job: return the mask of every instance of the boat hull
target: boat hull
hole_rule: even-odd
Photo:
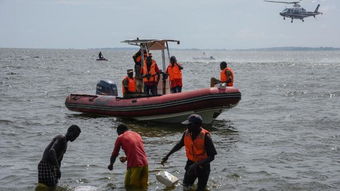
[[[169,94],[160,96],[125,99],[113,96],[90,95],[82,94],[71,94],[66,99],[65,104],[68,109],[74,111],[104,115],[113,116],[121,118],[133,119],[141,121],[153,121],[169,123],[178,123],[186,119],[190,114],[195,113],[201,114],[204,120],[203,123],[210,123],[221,113],[225,110],[233,107],[237,105],[241,98],[241,94],[238,89],[231,87],[227,87],[219,88],[215,87],[213,88],[208,88],[173,94]]]
[[[104,58],[100,58],[96,59],[96,61],[108,61],[108,59]]]

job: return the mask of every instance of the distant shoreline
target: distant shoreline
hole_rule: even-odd
[[[182,48],[184,49],[178,48],[171,48],[174,50],[186,50],[203,51],[207,50],[222,51],[335,51],[340,50],[340,48],[332,47],[271,47],[267,48],[254,48],[236,49],[209,49],[191,48]],[[137,48],[126,48],[123,47],[119,48],[102,48],[103,50],[108,49],[127,50],[134,50]],[[96,50],[101,49],[99,48],[91,48],[89,49]]]

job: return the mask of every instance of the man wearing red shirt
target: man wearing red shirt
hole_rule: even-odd
[[[110,163],[108,167],[109,171],[113,169],[113,165],[115,161],[119,154],[120,148],[124,150],[126,157],[120,157],[120,161],[124,163],[127,159],[127,172],[125,178],[125,187],[134,188],[142,188],[146,189],[148,182],[148,163],[146,154],[144,150],[144,146],[142,138],[139,134],[128,129],[129,128],[125,125],[122,124],[117,127],[117,131],[118,137],[116,140],[112,154],[110,159]]]

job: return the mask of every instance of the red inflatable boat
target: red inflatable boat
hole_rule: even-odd
[[[225,110],[233,107],[237,105],[241,98],[241,93],[237,88],[231,87],[226,87],[221,84],[216,87],[171,94],[169,90],[167,78],[163,76],[163,78],[158,84],[158,96],[141,97],[131,98],[122,98],[117,96],[117,86],[110,81],[101,80],[97,85],[97,91],[96,95],[77,94],[70,94],[66,99],[65,105],[69,110],[87,113],[106,115],[122,118],[133,119],[143,121],[155,121],[169,123],[179,123],[185,120],[191,114],[196,113],[201,115],[203,119],[203,123],[208,124],[210,123]],[[162,59],[162,71],[166,71],[166,61],[168,64],[170,60],[169,43],[172,42],[181,43],[176,40],[137,39],[135,40],[127,40],[122,42],[132,45],[139,46],[142,53],[141,58],[143,64],[143,51],[148,52],[151,50],[160,50]],[[168,62],[165,58],[167,52]]]
[[[241,93],[237,88],[231,87],[214,87],[184,92],[151,97],[133,98],[126,99],[114,96],[76,94],[72,94],[67,97],[65,102],[66,106],[69,110],[87,113],[106,115],[143,121],[145,120],[169,123],[179,123],[185,120],[191,113],[197,113],[202,116],[205,124],[209,124],[225,110],[233,107],[237,105],[241,98]]]

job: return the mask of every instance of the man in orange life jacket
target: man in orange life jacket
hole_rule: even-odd
[[[223,62],[220,63],[220,70],[221,68],[220,75],[220,79],[221,83],[226,83],[228,87],[229,86],[233,86],[234,78],[234,74],[233,70],[229,67],[227,67],[227,63],[223,61]]]
[[[191,114],[186,121],[181,123],[187,125],[187,129],[184,133],[181,139],[163,159],[162,158],[161,164],[163,165],[167,161],[169,156],[180,149],[185,146],[186,155],[188,159],[185,168],[186,171],[184,176],[183,185],[185,190],[190,188],[193,184],[197,177],[198,179],[197,191],[201,191],[205,190],[209,177],[210,171],[210,162],[214,160],[214,158],[217,153],[212,140],[208,131],[202,128],[202,117],[197,114]]]
[[[148,94],[149,95],[157,95],[157,86],[159,81],[159,77],[160,71],[155,60],[153,60],[151,56],[149,56],[146,58],[146,62],[145,62],[141,71],[143,79],[144,85],[144,93]]]
[[[184,68],[179,64],[178,65],[177,60],[175,56],[171,56],[170,61],[170,63],[168,67],[167,68],[166,72],[169,76],[170,80],[170,85],[171,93],[177,93],[181,92],[182,88],[182,74],[181,70]]]
[[[141,70],[142,68],[142,53],[141,49],[133,55],[133,59],[135,63],[135,73],[136,87],[136,91],[140,93],[142,92],[143,86],[143,82]],[[145,61],[147,56],[147,52],[145,49],[143,52],[143,59],[145,63]]]
[[[133,76],[133,69],[129,69],[128,71],[127,69],[127,76],[123,79],[122,83],[122,87],[123,97],[128,97],[136,92],[136,81],[134,77]]]

